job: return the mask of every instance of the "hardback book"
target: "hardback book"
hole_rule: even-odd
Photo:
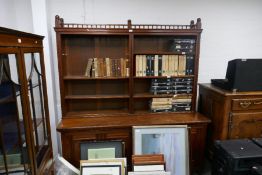
[[[193,75],[194,69],[194,56],[191,55],[187,55],[186,58],[186,75]]]
[[[154,55],[154,76],[158,76],[159,74],[158,70],[158,66],[159,60],[158,59],[158,55]]]
[[[94,58],[93,62],[92,71],[92,77],[98,77],[98,67],[97,58]]]
[[[135,60],[135,66],[136,64],[135,71],[136,69],[135,74],[136,76],[140,76],[140,68],[141,70],[140,66],[139,62],[140,64],[140,55],[136,55]]]
[[[178,75],[185,75],[186,69],[186,55],[179,55],[178,68]]]
[[[142,76],[146,76],[147,60],[146,55],[142,55]]]
[[[174,75],[177,76],[178,74],[178,60],[179,56],[178,55],[174,55]]]
[[[146,55],[146,76],[150,76],[151,74],[151,55]]]
[[[162,76],[163,75],[162,64],[162,55],[159,55],[158,58],[158,76]]]
[[[169,62],[168,67],[168,76],[170,76],[174,75],[174,66],[173,59],[173,55],[168,55],[168,64]]]
[[[108,58],[105,58],[106,70],[106,76],[109,77],[111,76],[111,70],[110,72],[111,68],[110,62],[111,64],[110,58],[106,57]]]
[[[149,74],[152,76],[154,76],[154,71],[155,73],[154,68],[154,59],[155,59],[154,55],[151,55],[151,59],[150,70],[151,73]]]
[[[152,98],[152,101],[155,102],[163,102],[167,103],[172,102],[172,98]]]
[[[93,60],[93,58],[89,58],[88,61],[87,66],[86,64],[85,76],[90,77],[91,77],[91,72]]]

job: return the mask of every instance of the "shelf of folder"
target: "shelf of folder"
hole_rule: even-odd
[[[160,78],[158,79],[163,78],[161,79],[166,78],[192,78],[195,76],[193,75],[175,75],[173,76],[134,76],[134,79],[144,79],[145,78],[149,79],[154,78],[155,79],[156,78]]]

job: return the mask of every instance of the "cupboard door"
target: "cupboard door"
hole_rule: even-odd
[[[231,117],[231,121],[229,124],[229,137],[230,139],[247,138],[262,137],[262,112],[258,112],[254,113],[233,113]]]
[[[25,115],[24,107],[24,103],[22,108],[22,102],[24,97],[22,97],[21,80],[21,68],[19,65],[19,53],[17,49],[6,49],[0,48],[0,174],[11,174],[15,172],[23,174],[31,174],[30,163],[28,152],[28,144],[29,142],[28,133],[26,134],[27,123],[24,117]]]
[[[48,110],[46,102],[46,96],[44,90],[43,92],[44,87],[43,76],[44,78],[43,71],[43,60],[41,51],[29,51],[24,52],[24,62],[27,82],[27,88],[28,88],[27,92],[29,100],[28,102],[29,104],[31,120],[32,140],[32,142],[34,149],[33,155],[34,153],[36,161],[36,166],[39,168],[48,150],[49,146],[51,146],[49,138],[48,117]]]
[[[206,130],[207,126],[205,125],[200,125],[196,126],[192,125],[193,126],[190,126],[189,134],[190,148],[190,163],[191,171],[193,171],[201,169],[203,165],[204,161],[204,154],[205,146]]]

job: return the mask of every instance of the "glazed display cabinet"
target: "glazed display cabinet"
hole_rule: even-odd
[[[51,159],[52,161],[52,148],[49,123],[49,115],[47,99],[43,50],[42,41],[44,37],[36,35],[22,32],[5,28],[0,28],[0,174],[44,174],[48,169],[48,164]]]

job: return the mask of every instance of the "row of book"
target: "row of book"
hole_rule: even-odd
[[[180,96],[174,95],[173,97],[169,98],[152,98],[151,102],[150,103],[150,108],[151,112],[173,112],[186,111],[190,111],[191,109],[192,100],[192,96],[190,95]]]
[[[193,78],[176,78],[172,77],[170,78],[152,79],[151,82],[150,92],[156,95],[159,94],[191,94],[193,89]]]
[[[174,39],[173,41],[172,39],[171,50],[177,52],[181,52],[182,54],[191,55],[195,53],[195,43],[196,43],[195,39]]]
[[[136,61],[135,59],[136,69],[136,76],[168,76],[187,75],[191,75],[193,74],[194,66],[194,58],[193,56],[181,55],[136,55]]]
[[[122,58],[117,59],[107,58],[89,58],[88,61],[87,66],[86,64],[85,76],[90,77],[128,77],[129,75],[129,63],[128,59]]]

